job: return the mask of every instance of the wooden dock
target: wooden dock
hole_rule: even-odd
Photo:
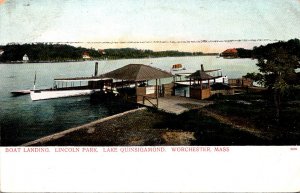
[[[160,97],[158,101],[158,109],[169,113],[180,114],[186,111],[193,109],[197,109],[202,108],[208,105],[213,103],[213,101],[209,101],[193,99],[184,97],[176,96],[169,96],[167,97]],[[150,100],[139,101],[138,103],[145,106],[150,107],[154,107],[153,104],[157,104],[157,99],[148,99]]]

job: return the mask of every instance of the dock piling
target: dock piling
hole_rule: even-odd
[[[94,76],[97,76],[98,74],[98,62],[95,62],[95,71]]]

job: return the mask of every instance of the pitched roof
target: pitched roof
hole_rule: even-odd
[[[164,78],[172,77],[172,74],[169,73],[160,69],[149,66],[142,64],[128,64],[128,65],[102,75],[100,75],[100,77],[117,79],[121,80],[138,81],[150,80]]]
[[[197,71],[188,76],[190,78],[200,80],[206,80],[213,79],[213,76],[212,76],[208,74],[203,71],[199,70],[197,70]]]
[[[237,49],[233,48],[232,49],[228,49],[221,53],[237,53],[238,52]]]

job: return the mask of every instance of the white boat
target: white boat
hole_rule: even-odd
[[[81,90],[32,90],[31,89],[30,94],[32,101],[49,99],[67,97],[78,96],[89,95],[97,91],[97,90],[100,91],[100,89],[83,89]]]
[[[106,88],[106,83],[108,83],[112,81],[111,79],[106,79],[94,77],[83,77],[81,78],[74,78],[54,79],[55,83],[54,88],[46,89],[35,89],[35,85],[33,90],[30,90],[30,94],[32,102],[33,101],[51,99],[57,98],[68,97],[81,96],[86,95],[90,95],[94,93],[102,90]],[[81,86],[81,82],[86,82],[89,84]],[[69,82],[69,87],[68,85]]]
[[[228,78],[227,76],[223,76],[218,78],[214,79],[216,80],[211,79],[213,80],[209,80],[210,85],[214,84],[215,83],[221,83],[228,84]],[[191,82],[188,80],[184,80],[182,81],[175,81],[175,84],[185,86],[189,86],[190,84],[193,85],[193,82],[189,83]],[[208,84],[208,80],[202,80],[204,81],[200,81],[204,84]]]
[[[173,71],[177,71],[186,70],[185,66],[184,68],[182,64],[175,64],[173,65],[172,66],[171,70]]]
[[[33,90],[30,90],[30,94],[32,101],[42,100],[49,99],[67,97],[81,96],[86,95],[90,95],[96,92],[103,90],[103,91],[110,87],[112,83],[112,79],[105,78],[101,78],[97,76],[98,72],[98,62],[96,62],[95,65],[95,71],[94,76],[90,77],[86,77],[64,78],[60,78],[54,79],[54,87],[49,89],[37,89],[35,88],[36,80],[36,72],[35,74]]]
[[[210,76],[209,80],[202,80],[201,83],[206,84],[209,82],[210,85],[216,83],[221,83],[228,84],[228,78],[227,76],[223,76],[222,73],[221,69],[209,70],[204,71],[203,65],[201,65],[202,70],[197,72],[203,72],[208,76]],[[192,74],[190,73],[179,73],[175,74],[175,84],[180,85],[184,85],[189,86],[187,85],[192,85],[195,83],[192,81],[190,81],[189,76]],[[198,83],[197,81],[196,83]]]

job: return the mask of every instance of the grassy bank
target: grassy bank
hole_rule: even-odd
[[[271,139],[270,143],[276,145],[292,145],[299,144],[300,138],[300,126],[299,122],[300,118],[300,102],[296,90],[296,95],[291,95],[289,100],[284,100],[282,104],[281,112],[279,121],[276,120],[275,114],[276,110],[274,104],[272,100],[272,95],[267,93],[258,93],[254,94],[248,93],[240,95],[228,96],[224,96],[215,100],[215,103],[207,108],[209,110],[216,113],[227,117],[231,121],[244,126],[245,127],[251,127],[262,133],[266,135]]]
[[[195,110],[179,115],[168,114],[151,110],[143,110],[132,113],[97,124],[86,126],[79,130],[67,134],[60,138],[45,142],[33,144],[35,145],[60,146],[68,145],[75,146],[109,146],[132,145],[142,145],[146,146],[151,145],[248,145],[255,144],[259,145],[264,144],[268,144],[268,141],[262,139],[247,132],[238,130],[228,125],[220,123],[215,119],[205,116],[200,110]]]

